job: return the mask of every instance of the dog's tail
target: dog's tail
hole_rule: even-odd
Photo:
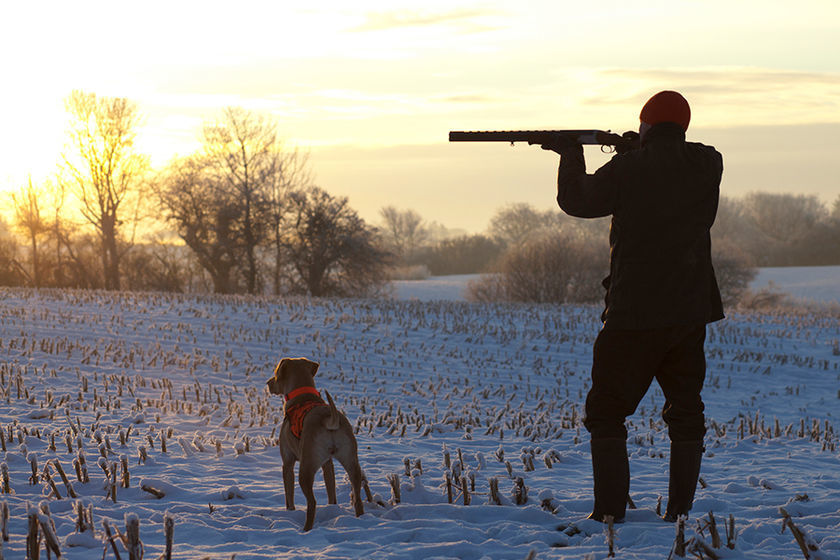
[[[329,418],[325,419],[323,423],[324,427],[328,430],[334,431],[339,429],[340,421],[340,414],[336,407],[334,401],[329,393],[325,388],[324,392],[327,398],[330,409],[330,414]]]

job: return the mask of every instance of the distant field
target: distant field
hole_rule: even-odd
[[[840,266],[828,266],[826,267],[790,267],[762,268],[750,287],[754,290],[770,287],[779,291],[788,293],[794,297],[819,301],[833,301],[840,302]],[[403,300],[415,299],[421,301],[439,300],[452,301],[463,301],[465,297],[465,289],[468,281],[476,278],[480,275],[454,275],[434,277],[418,281],[395,281],[395,298]]]
[[[795,297],[820,301],[831,301],[840,302],[840,266],[827,266],[825,267],[779,267],[759,269],[759,273],[751,285],[752,290],[764,288],[771,285],[779,290],[790,294]]]

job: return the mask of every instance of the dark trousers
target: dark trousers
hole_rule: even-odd
[[[644,330],[619,330],[603,329],[597,337],[593,350],[592,386],[587,396],[584,423],[593,440],[604,438],[627,438],[625,418],[634,413],[655,377],[666,398],[662,416],[668,426],[671,441],[701,441],[705,433],[704,406],[701,397],[706,368],[704,345],[706,333],[705,324]]]

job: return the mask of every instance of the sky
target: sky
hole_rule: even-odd
[[[308,151],[316,184],[336,196],[346,196],[362,217],[375,224],[384,205],[416,210],[428,221],[472,232],[483,231],[498,208],[521,201],[542,209],[554,208],[557,157],[536,147],[447,143],[448,130],[594,128],[621,131],[638,128],[638,112],[647,99],[662,88],[681,91],[693,107],[688,139],[715,145],[724,157],[723,195],[740,196],[753,190],[814,194],[830,205],[840,194],[840,56],[840,5],[836,1],[808,0],[797,2],[739,0],[600,2],[463,0],[319,2],[259,1],[150,2],[140,3],[96,2],[5,2],[2,9],[0,115],[0,190],[16,190],[30,177],[44,183],[55,170],[65,143],[66,115],[62,102],[74,88],[136,101],[143,119],[136,146],[160,169],[173,157],[196,151],[201,124],[216,118],[226,106],[240,106],[274,116],[288,145]],[[609,157],[587,147],[588,170],[593,171]]]

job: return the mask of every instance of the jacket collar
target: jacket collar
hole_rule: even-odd
[[[642,143],[643,146],[653,143],[666,142],[666,143],[681,142],[685,142],[685,132],[679,124],[668,122],[663,122],[652,126],[645,134]]]

